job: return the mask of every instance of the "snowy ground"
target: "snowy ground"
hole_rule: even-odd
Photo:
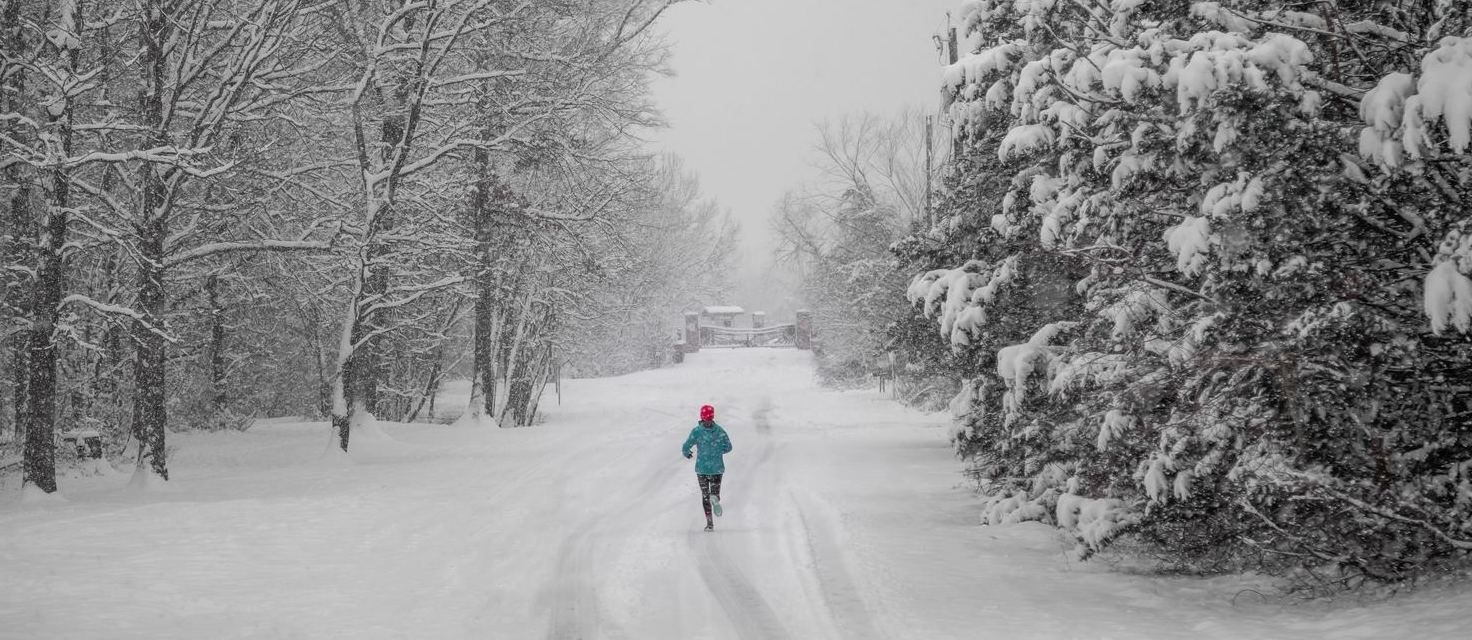
[[[356,441],[351,462],[323,454],[326,426],[265,421],[244,433],[178,435],[174,482],[164,491],[129,488],[126,475],[63,481],[67,502],[23,502],[11,484],[0,497],[0,638],[844,638],[1461,638],[1472,621],[1467,588],[1445,587],[1387,601],[1302,604],[1245,590],[1243,580],[1139,577],[1069,560],[1067,543],[1045,526],[976,527],[976,499],[963,487],[938,418],[904,410],[872,392],[833,393],[814,388],[806,353],[780,350],[737,350],[697,354],[681,366],[619,378],[568,382],[563,405],[546,408],[547,423],[531,429],[491,430],[425,425],[386,425],[387,439]],[[701,402],[713,402],[734,443],[724,487],[726,512],[714,533],[704,533],[693,470],[677,451]]]

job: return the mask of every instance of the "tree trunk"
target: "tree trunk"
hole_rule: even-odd
[[[494,418],[500,406],[501,381],[503,366],[501,357],[503,336],[507,321],[507,312],[500,307],[500,302],[495,296],[500,294],[493,289],[486,304],[490,327],[481,337],[485,360],[485,367],[479,374],[482,380],[482,409],[485,415]]]
[[[11,233],[14,238],[16,263],[22,263],[28,257],[22,247],[23,243],[33,240],[31,230],[32,225],[30,205],[31,191],[29,180],[21,173],[18,164],[5,168],[5,179],[17,185],[16,194],[10,203]],[[12,405],[14,412],[14,423],[17,438],[22,437],[25,431],[29,375],[29,334],[23,331],[17,333],[10,339],[12,367]],[[33,299],[34,283],[18,279],[15,285],[13,300],[17,301],[17,315],[21,318],[29,318],[33,316],[30,310]]]
[[[144,319],[135,323],[134,401],[133,428],[140,445],[138,464],[140,468],[147,463],[154,474],[163,479],[168,478],[165,448],[167,414],[165,399],[166,344],[163,334],[166,299],[160,262],[163,256],[164,226],[161,220],[153,219],[138,230],[141,264],[139,269],[137,309]],[[162,181],[156,177],[145,178],[144,208],[159,207],[163,196]],[[142,172],[153,175],[152,167],[144,166]]]
[[[465,410],[473,419],[487,414],[484,413],[484,386],[482,382],[480,373],[476,371],[472,363],[472,372],[470,398]],[[474,339],[472,339],[472,348],[474,348]]]
[[[14,339],[5,339],[0,357],[8,359],[11,373],[2,381],[6,386],[4,398],[0,400],[0,442],[11,441],[5,436],[9,432],[18,442],[21,433],[19,426],[20,417],[21,387],[24,376],[20,373],[25,370],[23,367],[25,350],[21,335],[17,333]]]
[[[382,374],[382,359],[378,353],[379,336],[373,334],[383,320],[382,313],[373,313],[366,310],[373,300],[381,300],[388,290],[389,275],[383,257],[386,252],[377,235],[386,228],[381,222],[388,215],[386,203],[370,198],[371,211],[355,287],[339,346],[339,373],[334,385],[332,421],[341,449],[347,452],[350,439],[353,414],[361,411],[374,412],[377,408],[378,385]]]
[[[528,325],[531,321],[534,298],[532,292],[526,292],[524,301],[516,319],[516,329],[509,348],[504,367],[507,374],[507,398],[501,409],[501,414],[498,418],[498,423],[505,425],[507,418],[512,418],[512,424],[521,425],[512,414],[516,409],[518,390],[516,382],[524,373],[523,354]]]
[[[354,372],[351,352],[346,355],[340,355],[338,372],[332,383],[332,408],[329,415],[332,428],[336,438],[338,447],[344,452],[348,451],[351,432],[351,421],[354,408],[350,397],[354,386]],[[352,327],[344,327],[342,334],[341,348],[350,349],[351,337],[357,331]]]
[[[8,204],[5,221],[6,233],[0,233],[0,259],[7,264],[23,264],[31,258],[23,245],[31,235],[30,182],[24,171],[24,163],[14,162],[0,169],[0,183],[14,186],[15,190]],[[5,381],[9,383],[10,405],[13,420],[9,423],[16,431],[17,440],[21,436],[26,390],[28,345],[25,333],[16,333],[3,341],[7,352],[0,356],[9,358],[11,367]],[[22,60],[25,56],[25,41],[20,21],[20,2],[10,1],[0,6],[0,45],[11,55]],[[0,284],[5,294],[4,302],[13,308],[0,310],[14,313],[17,318],[29,318],[30,287],[23,277],[13,274],[0,274],[4,279]],[[0,85],[0,112],[18,112],[22,107],[26,78],[23,68],[13,68]],[[18,129],[7,120],[0,122],[0,132],[6,135],[0,139],[0,151],[9,156],[9,139],[19,139]],[[10,236],[9,242],[3,241],[6,235]],[[0,415],[0,423],[6,419]]]
[[[50,188],[46,214],[37,243],[37,262],[35,286],[30,310],[32,315],[27,338],[27,369],[22,373],[27,377],[23,428],[26,433],[23,458],[23,484],[32,484],[48,493],[56,491],[55,461],[56,386],[58,353],[55,335],[60,303],[65,286],[65,255],[70,197],[70,178],[64,165],[58,163],[50,169]],[[56,87],[57,95],[51,97],[52,105],[46,109],[46,127],[59,145],[60,156],[71,155],[73,134],[71,100],[65,93],[70,87]],[[64,44],[51,43],[46,48],[55,58],[64,78],[75,77],[77,53]],[[55,24],[57,28],[77,37],[81,35],[80,9],[68,16],[72,24]]]
[[[531,383],[525,408],[523,413],[525,417],[523,426],[530,426],[535,420],[541,398],[552,371],[552,347],[549,343],[541,349],[532,374]]]
[[[338,362],[338,373],[333,383],[331,423],[336,434],[339,448],[346,453],[350,444],[352,416],[355,412],[363,410],[361,384],[359,380],[359,362],[363,350],[360,345],[363,333],[360,310],[365,280],[361,278],[367,268],[365,264],[359,271],[360,279],[355,289],[348,313],[340,334]]]
[[[474,271],[471,275],[476,297],[473,309],[472,344],[472,384],[470,405],[467,409],[473,416],[494,415],[494,382],[489,374],[493,366],[494,345],[491,339],[495,326],[496,285],[493,270],[493,245],[495,220],[492,204],[498,180],[492,170],[488,150],[477,148],[473,154],[474,170],[478,179],[470,193],[470,213],[476,247]]]
[[[382,410],[379,404],[379,385],[386,377],[386,361],[381,351],[381,336],[375,333],[387,325],[389,319],[385,310],[374,313],[368,313],[359,321],[357,335],[354,341],[358,346],[353,353],[353,380],[355,384],[350,389],[350,400],[376,415]],[[381,244],[376,248],[370,247],[368,273],[364,288],[364,298],[371,300],[381,300],[388,292],[390,278],[383,257],[386,251]]]
[[[47,493],[56,491],[55,468],[55,434],[57,350],[54,337],[59,305],[64,287],[64,265],[63,249],[66,238],[68,195],[69,190],[65,172],[58,168],[53,174],[53,192],[47,218],[38,246],[40,255],[31,312],[32,318],[27,334],[27,369],[21,373],[27,377],[23,428],[25,432],[23,484],[33,484]],[[69,133],[63,137],[63,146],[69,146]]]
[[[162,333],[165,327],[166,293],[163,278],[164,245],[167,235],[169,211],[163,166],[143,162],[137,171],[141,194],[136,228],[139,269],[136,310],[142,314],[142,320],[134,323],[135,344],[133,430],[140,444],[138,464],[140,471],[146,462],[159,478],[167,480],[165,379],[166,341]],[[149,0],[143,7],[144,22],[140,31],[144,90],[140,98],[139,112],[151,146],[168,145],[162,118],[166,76],[165,45],[169,41],[172,22],[162,0]]]
[[[382,89],[391,97],[389,111],[380,124],[380,152],[376,168],[365,146],[360,112],[354,107],[356,138],[359,144],[359,167],[365,174],[386,171],[379,184],[364,180],[367,216],[358,279],[343,336],[347,338],[341,345],[339,379],[341,402],[334,400],[333,424],[339,436],[339,444],[343,451],[348,450],[353,415],[359,411],[377,412],[379,383],[385,372],[385,359],[381,353],[379,329],[388,326],[387,311],[368,310],[373,301],[382,301],[390,289],[391,269],[387,259],[391,248],[383,237],[394,230],[394,197],[401,164],[394,164],[406,154],[415,118],[403,115],[411,110],[404,103],[405,94],[390,87]]]

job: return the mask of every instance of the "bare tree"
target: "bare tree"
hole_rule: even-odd
[[[312,12],[293,0],[215,0],[187,3],[170,0],[148,0],[84,22],[75,2],[62,2],[55,13],[42,12],[46,25],[29,27],[45,34],[46,45],[30,58],[7,57],[7,68],[14,66],[38,81],[39,92],[28,102],[42,117],[6,117],[38,131],[30,142],[7,137],[7,164],[28,166],[45,175],[44,214],[37,241],[28,353],[27,414],[38,449],[51,447],[59,313],[67,305],[131,323],[135,350],[133,431],[140,444],[138,468],[166,480],[165,441],[166,348],[174,338],[167,329],[169,275],[188,264],[242,251],[318,249],[327,244],[306,237],[316,225],[293,225],[299,232],[285,239],[262,233],[260,226],[239,224],[239,209],[210,191],[241,164],[226,151],[246,125],[268,119],[279,105],[274,84],[295,72],[279,54],[286,42],[302,38],[303,18]],[[136,277],[131,304],[100,300],[81,292],[65,293],[67,247],[74,241],[84,249],[119,247]],[[112,99],[126,86],[138,87],[136,110],[118,109]],[[239,239],[231,238],[233,227],[248,231]]]
[[[829,358],[849,366],[870,359],[882,349],[882,330],[904,310],[901,294],[903,287],[888,247],[904,233],[926,219],[925,201],[930,182],[927,172],[924,117],[918,111],[910,110],[889,118],[866,114],[846,117],[820,125],[815,150],[821,178],[813,184],[801,186],[785,194],[772,219],[779,241],[778,258],[797,269],[804,303],[813,310],[816,329],[823,335],[823,348]]]

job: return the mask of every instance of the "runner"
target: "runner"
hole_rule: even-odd
[[[703,405],[700,410],[700,420],[688,436],[682,448],[683,456],[688,459],[692,457],[692,446],[697,450],[695,469],[702,496],[702,503],[706,521],[705,531],[713,531],[713,514],[718,517],[722,515],[720,500],[721,483],[724,472],[723,455],[733,450],[730,440],[724,429],[714,421],[715,409],[710,405]]]

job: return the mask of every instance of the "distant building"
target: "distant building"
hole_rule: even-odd
[[[734,321],[736,317],[745,313],[743,308],[735,306],[708,306],[703,308],[701,312],[702,324],[708,326],[733,327]]]

